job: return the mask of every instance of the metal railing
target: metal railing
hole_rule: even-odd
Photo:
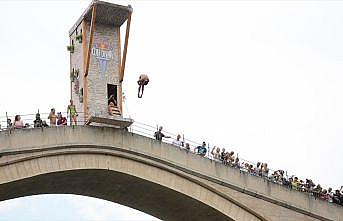
[[[0,131],[2,131],[10,129],[15,129],[14,124],[14,120],[16,115],[9,115],[5,114],[7,115],[0,116]],[[34,126],[34,121],[36,118],[36,113],[34,114],[18,114],[23,122],[24,126],[23,128],[20,129],[33,128]],[[40,119],[48,124],[49,127],[50,125],[50,121],[48,118],[48,117],[50,113],[39,113],[40,115]],[[65,116],[67,120],[67,125],[71,125],[71,118],[69,117],[67,117],[67,112],[60,112],[64,118]],[[83,120],[78,118],[80,118],[79,116],[77,119],[77,123],[78,125],[82,125],[86,122]],[[8,125],[8,119],[10,120],[12,125]],[[78,114],[83,114],[82,112],[78,112]]]
[[[134,121],[134,122],[128,129],[130,132],[138,134],[154,139],[154,134],[157,130],[159,126],[158,125],[154,126],[138,121]],[[11,126],[7,125],[7,119],[11,119],[11,123],[14,124],[14,119],[16,115],[7,115],[7,112],[6,115],[0,116],[0,131],[11,129],[15,129],[13,125]],[[34,114],[20,114],[21,119],[26,126],[20,129],[33,128],[34,126],[34,121],[36,118],[36,113]],[[185,144],[188,143],[190,147],[190,152],[194,152],[194,148],[202,145],[202,142],[196,141],[183,137],[181,141]],[[173,138],[176,138],[177,134],[170,132],[166,130],[162,130],[164,134],[171,137],[170,139],[164,139],[163,141],[164,143],[173,144]],[[39,113],[41,120],[45,121],[50,127],[50,125],[48,117],[50,113]],[[205,157],[211,160],[214,160],[213,156],[210,154],[211,150],[215,145],[211,146],[207,144],[207,152]],[[70,117],[67,116],[67,112],[61,112],[62,116],[67,118],[67,125],[72,125],[73,123]],[[77,119],[77,125],[84,125],[86,122],[79,116]],[[250,165],[255,165],[257,164],[247,160],[240,157],[240,162],[248,163]],[[78,114],[82,115],[84,113],[80,112]],[[274,170],[269,170],[272,172]]]
[[[154,134],[158,129],[159,125],[153,126],[139,121],[135,121],[128,129],[130,132],[142,135],[150,138],[155,139]],[[36,113],[34,114],[21,114],[19,115],[25,126],[20,129],[33,128],[34,126],[34,121],[36,118]],[[11,119],[11,123],[14,124],[14,119],[16,115],[7,115],[7,112],[6,115],[0,116],[0,131],[4,131],[10,129],[15,129],[13,125],[11,126],[7,125],[7,119]],[[190,152],[194,153],[194,148],[202,145],[202,142],[192,140],[188,139],[183,136],[182,140],[183,144],[188,143],[190,147]],[[169,139],[164,139],[163,142],[173,145],[173,138],[177,138],[177,134],[168,131],[164,129],[163,132],[166,135],[172,137]],[[210,153],[212,148],[217,146],[216,145],[210,146],[209,144],[206,146],[207,150],[205,157],[211,160],[215,160]],[[49,125],[50,125],[48,117],[50,113],[39,113],[41,120],[45,121]],[[257,163],[239,157],[241,164],[247,163],[250,165],[256,166]],[[71,118],[67,116],[67,112],[61,112],[62,116],[67,118],[67,125],[71,125],[75,122],[72,122]],[[77,119],[77,125],[84,125],[86,122],[79,116]],[[276,170],[269,169],[270,172],[274,172]],[[78,112],[79,115],[83,114],[82,112]],[[238,154],[235,155],[238,157]],[[287,171],[286,174],[287,177]]]

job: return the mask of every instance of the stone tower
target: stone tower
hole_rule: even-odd
[[[126,127],[132,123],[132,120],[122,118],[122,83],[124,75],[126,56],[130,26],[132,10],[131,6],[123,6],[101,1],[93,1],[69,31],[70,43],[68,50],[70,53],[70,85],[71,97],[79,113],[78,120],[88,124],[107,124],[122,127]],[[127,20],[123,54],[121,51],[120,28]],[[109,104],[111,99],[113,104]]]

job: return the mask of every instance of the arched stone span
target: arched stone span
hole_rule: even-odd
[[[342,209],[319,201],[315,201],[302,193],[283,189],[280,186],[268,183],[261,179],[240,173],[235,170],[182,151],[170,145],[157,142],[148,138],[111,128],[87,127],[63,127],[57,128],[24,130],[11,133],[0,134],[0,170],[0,196],[1,200],[27,195],[45,193],[71,193],[92,196],[120,203],[148,213],[165,220],[182,220],[186,219],[195,220],[342,220]],[[71,183],[76,185],[67,185]]]
[[[118,151],[97,150],[93,147],[69,146],[37,155],[32,152],[30,156],[10,161],[0,168],[0,173],[6,175],[1,178],[8,181],[0,185],[0,200],[4,200],[18,197],[38,194],[61,193],[75,194],[96,197],[125,205],[142,211],[164,220],[182,220],[186,217],[191,220],[260,220],[240,207],[230,202],[188,177],[180,174],[158,163],[126,153],[122,153]],[[218,210],[223,208],[228,207],[243,219],[233,216],[236,214],[224,214]]]
[[[41,194],[73,194],[93,197],[118,203],[132,208],[136,208],[164,220],[183,220],[184,217],[190,217],[190,220],[208,219],[209,220],[230,220],[223,214],[219,213],[213,209],[191,198],[177,192],[151,182],[147,182],[134,176],[116,172],[111,170],[89,170],[83,169],[81,170],[72,170],[60,172],[56,172],[37,176],[25,179],[4,185],[0,190],[6,192],[5,198],[12,197],[17,197]],[[188,205],[192,205],[191,209]]]

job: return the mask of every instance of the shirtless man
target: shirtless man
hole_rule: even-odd
[[[48,117],[49,120],[50,118],[50,126],[56,126],[56,121],[57,117],[55,113],[55,109],[53,108],[52,108],[50,113]]]
[[[142,97],[144,90],[144,86],[148,84],[149,83],[149,79],[147,75],[143,74],[142,73],[139,77],[139,80],[137,82],[139,86],[138,91],[138,98],[142,98]]]

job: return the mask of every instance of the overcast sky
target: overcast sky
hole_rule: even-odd
[[[343,3],[338,1],[242,1],[199,1],[112,1],[124,5],[131,4],[134,10],[132,17],[131,29],[124,83],[124,91],[127,97],[125,115],[152,125],[160,124],[170,132],[183,134],[192,140],[209,142],[211,146],[216,145],[235,151],[241,158],[268,163],[272,169],[282,169],[303,179],[310,178],[326,187],[339,188],[343,183],[343,165],[341,161],[343,153],[343,74]],[[4,116],[6,111],[11,115],[28,113],[47,112],[53,107],[60,111],[65,111],[70,97],[69,81],[69,54],[66,49],[69,41],[68,31],[88,5],[90,1],[6,1],[0,1],[0,74],[1,78],[0,116]],[[58,218],[81,217],[75,208],[88,208],[96,205],[98,209],[112,207],[117,211],[126,211],[123,207],[95,199],[56,195],[48,197],[44,196],[20,199],[0,203],[0,213],[12,220],[21,220],[17,212],[29,206],[39,210],[44,209],[46,201],[57,203],[61,200],[72,206],[49,211]],[[140,73],[149,74],[150,80],[142,99],[137,98],[137,79]],[[122,212],[116,212],[98,220],[126,219]],[[128,211],[132,219],[147,218]]]

